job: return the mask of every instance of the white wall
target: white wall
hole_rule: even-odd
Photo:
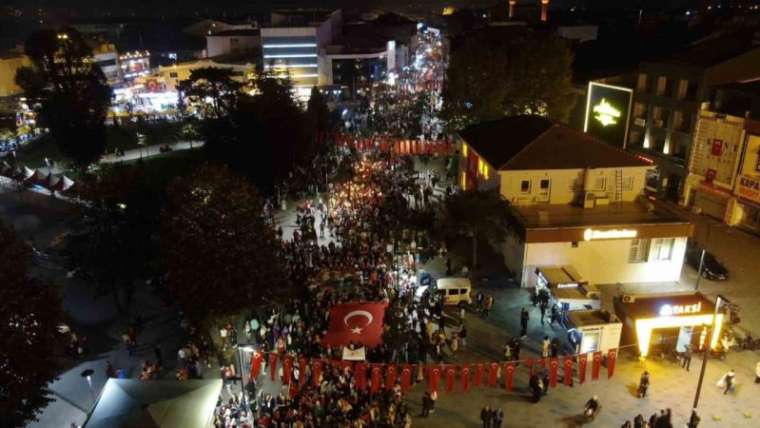
[[[207,53],[208,57],[212,57],[229,54],[233,52],[240,52],[250,50],[261,45],[261,40],[260,36],[248,36],[242,35],[240,36],[207,36]],[[237,44],[233,48],[232,43],[232,39],[237,39]]]
[[[571,243],[528,243],[523,270],[522,287],[535,287],[536,276],[534,272],[537,266],[551,266],[572,265],[585,280],[592,284],[666,282],[679,280],[687,242],[687,237],[675,238],[670,261],[654,261],[651,249],[646,263],[629,263],[630,248],[632,240],[615,240],[581,241],[575,249]],[[653,238],[650,242],[650,250],[654,242]]]
[[[562,204],[569,204],[579,199],[584,188],[584,169],[564,169],[562,170],[541,170],[499,171],[501,195],[507,200],[516,205],[529,205],[537,203]],[[599,196],[608,196],[611,202],[615,202],[616,176],[616,170],[622,170],[624,187],[623,185],[622,201],[627,202],[634,201],[642,192],[645,185],[645,178],[648,167],[627,167],[623,168],[599,168],[587,170],[589,175],[588,181],[589,189]],[[531,184],[528,192],[521,192],[521,184],[522,180],[530,180]],[[550,186],[547,192],[540,188],[541,179],[550,179]],[[605,182],[604,188],[594,188],[598,177],[603,177]]]

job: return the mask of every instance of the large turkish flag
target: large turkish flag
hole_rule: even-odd
[[[378,302],[376,303],[351,303],[336,305],[330,311],[330,317],[328,331],[322,339],[323,345],[338,346],[347,346],[350,342],[359,343],[371,349],[382,344],[383,319],[387,303]]]

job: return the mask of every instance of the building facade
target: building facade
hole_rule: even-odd
[[[256,29],[237,29],[215,32],[206,36],[206,51],[208,57],[215,57],[223,55],[235,55],[256,50],[261,47],[261,39],[260,30]]]
[[[584,284],[587,290],[599,285],[622,283],[650,283],[675,282],[679,280],[688,238],[693,232],[693,226],[687,221],[655,205],[643,196],[647,171],[650,165],[633,155],[581,132],[534,117],[518,117],[472,126],[461,132],[458,140],[460,152],[460,185],[466,189],[497,189],[502,197],[510,203],[514,229],[505,242],[499,244],[506,265],[515,275],[523,287],[538,287],[559,270],[566,273],[573,283]]]
[[[635,89],[632,117],[628,138],[627,148],[650,159],[657,165],[648,178],[648,187],[666,199],[678,201],[682,195],[688,171],[688,158],[695,135],[695,128],[702,103],[708,100],[715,86],[754,79],[760,77],[760,50],[752,45],[752,33],[739,35],[733,34],[710,37],[694,45],[689,52],[662,62],[644,62],[640,64]]]

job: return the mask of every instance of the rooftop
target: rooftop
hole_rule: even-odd
[[[206,37],[219,37],[240,36],[260,36],[260,29],[235,29],[233,30],[229,30],[217,32],[209,35]]]
[[[677,224],[690,224],[687,220],[672,212],[660,209],[649,209],[641,202],[623,202],[589,208],[585,208],[574,205],[555,204],[551,205],[516,205],[512,206],[513,213],[522,226],[527,229],[555,228],[564,227],[575,227],[580,228],[606,226],[618,226],[625,227],[638,225]]]
[[[563,125],[553,123],[545,118],[537,116],[515,116],[473,125],[460,132],[460,136],[480,155],[490,164],[499,170],[532,170],[631,167],[648,166],[645,162],[633,155],[610,145],[590,135]]]
[[[709,67],[723,62],[740,55],[757,47],[753,43],[755,36],[754,30],[741,29],[732,31],[723,31],[714,33],[709,36],[696,41],[690,45],[687,51],[674,55],[669,62],[700,67]]]

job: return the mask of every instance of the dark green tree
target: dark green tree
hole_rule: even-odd
[[[503,200],[497,190],[481,191],[472,190],[455,194],[445,200],[440,206],[437,214],[435,227],[438,234],[445,239],[452,239],[463,236],[469,237],[472,241],[472,263],[475,268],[478,262],[477,251],[479,240],[486,239],[490,242],[496,244],[505,240],[510,230],[510,211],[508,202]]]
[[[192,70],[189,79],[180,82],[179,91],[182,101],[180,105],[186,110],[190,107],[197,109],[207,118],[220,118],[224,117],[237,108],[239,100],[244,94],[240,91],[245,85],[234,78],[237,76],[232,68],[206,67]]]
[[[286,299],[291,289],[288,284],[283,261],[279,253],[280,245],[273,228],[265,220],[262,209],[263,201],[256,190],[248,181],[232,172],[225,166],[206,164],[189,177],[181,177],[172,182],[168,190],[169,203],[162,215],[161,247],[168,270],[168,285],[177,297],[184,310],[195,321],[200,322],[237,313],[241,310],[250,309],[265,302]]]
[[[19,68],[16,75],[16,81],[39,114],[42,124],[50,128],[51,134],[63,154],[75,162],[80,168],[84,168],[99,159],[105,149],[106,141],[104,121],[111,101],[111,90],[100,68],[92,59],[92,51],[80,34],[75,29],[65,28],[58,31],[46,29],[37,31],[28,38],[25,44],[25,51],[32,61],[32,66]]]
[[[325,97],[317,87],[313,87],[307,105],[307,115],[315,132],[328,132],[330,129],[330,112]]]
[[[115,305],[120,313],[126,313],[133,294],[136,280],[152,277],[158,270],[158,243],[159,217],[164,201],[163,189],[146,175],[144,167],[141,163],[137,165],[116,164],[102,168],[97,175],[88,176],[83,182],[82,196],[90,203],[82,205],[80,220],[70,237],[68,246],[70,267],[77,269],[78,274],[88,279],[98,293],[113,296]]]
[[[55,288],[48,284],[43,284],[29,276],[28,268],[31,258],[31,249],[15,233],[11,227],[0,222],[0,419],[3,427],[22,427],[35,420],[40,410],[52,400],[47,385],[56,378],[61,367],[56,357],[62,346],[62,335],[56,330],[64,321],[60,299]]]
[[[496,119],[507,115],[530,114],[543,115],[560,122],[566,122],[575,101],[571,83],[572,71],[572,54],[564,41],[557,36],[535,32],[529,29],[511,27],[507,29],[491,28],[472,32],[453,42],[444,93],[444,107],[442,115],[451,130],[457,130],[472,123]]]

